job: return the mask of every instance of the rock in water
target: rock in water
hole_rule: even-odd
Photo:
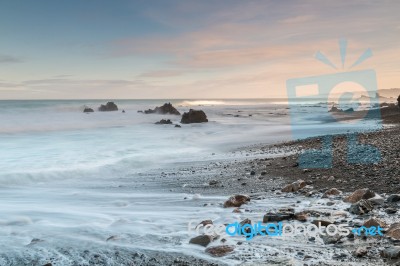
[[[364,189],[359,189],[355,191],[350,195],[343,200],[344,202],[355,203],[361,200],[362,199],[369,199],[374,197],[375,195],[376,194],[372,191],[366,188]]]
[[[360,215],[362,215],[368,213],[373,210],[373,205],[368,202],[369,201],[364,200],[360,200],[360,201],[354,204],[353,203],[349,209],[349,212],[353,214]]]
[[[185,112],[182,116],[181,123],[186,124],[193,123],[197,123],[208,122],[208,120],[206,114],[201,110],[196,110],[190,109],[189,112]]]
[[[95,111],[91,108],[87,107],[86,106],[83,112],[86,113],[93,112]]]
[[[400,240],[400,223],[393,223],[389,228],[386,233],[386,236],[390,237],[397,240]]]
[[[331,106],[333,107],[328,111],[331,112],[342,112],[344,111],[340,109],[335,106]]]
[[[221,245],[221,246],[210,247],[205,250],[206,252],[215,257],[221,257],[226,255],[234,250],[234,246],[225,245]]]
[[[343,193],[339,190],[335,188],[332,188],[328,190],[323,194],[322,198],[327,198],[331,196],[341,195],[339,194]]]
[[[224,206],[225,208],[230,207],[239,207],[243,204],[248,202],[249,200],[250,202],[250,197],[246,195],[233,195],[235,196],[231,196],[224,204]]]
[[[107,102],[107,104],[106,105],[102,105],[97,109],[100,111],[118,111],[118,109],[117,105],[113,102]]]
[[[386,201],[390,203],[392,203],[400,201],[400,195],[398,194],[393,194],[389,196]]]
[[[385,258],[393,259],[397,259],[400,258],[400,247],[398,246],[395,246],[387,248],[382,251],[381,252],[381,256]]]
[[[284,192],[295,192],[306,186],[306,184],[304,180],[297,180],[297,181],[284,187],[281,191]]]
[[[363,256],[367,255],[368,252],[366,248],[364,247],[359,247],[354,251],[353,255],[354,253],[354,256],[359,257],[365,257]]]
[[[154,109],[149,109],[144,111],[145,114],[150,114],[154,113],[159,114],[167,114],[180,115],[180,112],[170,103],[165,103],[163,106],[157,107]]]
[[[210,242],[211,244],[212,238],[213,240],[212,236],[206,235],[202,235],[195,237],[191,239],[190,239],[189,243],[192,244],[200,245],[206,247]]]
[[[156,124],[172,124],[172,122],[169,118],[168,120],[163,119],[161,120],[160,121],[155,123]]]

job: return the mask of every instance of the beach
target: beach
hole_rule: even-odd
[[[239,100],[176,101],[172,103],[182,112],[192,108],[204,110],[208,117],[209,123],[183,125],[180,129],[170,125],[155,125],[160,119],[167,118],[178,124],[179,116],[137,113],[164,104],[164,100],[148,101],[115,101],[126,113],[117,112],[84,114],[81,109],[85,106],[94,107],[105,101],[23,102],[2,102],[4,106],[15,106],[3,115],[4,126],[1,133],[2,148],[8,152],[2,155],[3,171],[0,177],[1,240],[0,265],[305,265],[385,265],[390,262],[380,252],[385,248],[395,246],[397,242],[389,237],[345,237],[335,240],[300,236],[292,237],[257,237],[247,241],[244,236],[216,236],[206,247],[228,246],[234,249],[221,257],[211,255],[204,246],[188,243],[197,235],[195,231],[188,232],[189,222],[197,224],[209,219],[215,224],[239,222],[249,219],[253,222],[262,221],[266,213],[281,213],[283,209],[297,215],[289,219],[288,223],[299,222],[309,224],[317,219],[328,220],[333,224],[344,223],[354,226],[361,225],[369,218],[382,219],[388,226],[398,220],[398,212],[386,213],[387,209],[399,208],[397,203],[385,204],[390,195],[399,193],[398,184],[399,173],[398,128],[395,124],[385,124],[381,129],[358,133],[360,141],[380,148],[382,160],[372,165],[349,165],[345,159],[347,127],[328,124],[334,134],[333,167],[328,169],[302,169],[297,163],[299,154],[305,149],[318,148],[321,138],[316,124],[304,121],[304,125],[311,129],[312,134],[303,140],[293,140],[289,113],[285,103],[257,100]],[[347,211],[352,204],[342,200],[359,188],[369,188],[382,198],[381,203],[364,215],[358,215]],[[237,208],[225,208],[224,203],[233,195],[247,195],[250,201]],[[283,187],[301,179],[306,186],[291,192],[282,192]],[[322,104],[310,107],[304,117],[309,119]],[[341,193],[323,197],[326,191],[336,187]],[[365,247],[368,252],[361,256],[354,255],[355,249]],[[295,218],[300,213],[305,214],[307,220]],[[377,123],[367,123],[368,129]]]

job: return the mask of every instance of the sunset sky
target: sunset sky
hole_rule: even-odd
[[[192,98],[253,98],[286,97],[286,79],[365,69],[376,69],[379,89],[400,87],[400,1],[279,1],[207,0],[191,1],[183,0],[111,1],[107,0],[29,1],[10,0],[0,2],[0,99],[53,99]],[[345,65],[342,69],[338,42],[342,37],[348,40],[348,51]],[[367,48],[372,48],[373,56],[357,67],[348,69]],[[326,55],[339,69],[334,69],[315,59],[317,50]]]

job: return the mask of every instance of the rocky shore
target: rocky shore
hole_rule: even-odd
[[[226,202],[209,202],[210,205],[232,208],[232,213],[240,213],[242,223],[256,222],[253,217],[264,222],[279,221],[310,223],[322,222],[326,226],[330,224],[346,224],[351,227],[372,226],[379,226],[383,228],[384,236],[372,237],[350,235],[346,237],[324,237],[320,243],[313,238],[298,240],[289,239],[281,243],[284,254],[276,253],[274,259],[264,257],[265,264],[256,259],[258,265],[296,265],[289,258],[302,262],[306,265],[397,265],[400,261],[400,217],[399,213],[400,193],[400,152],[398,144],[400,140],[400,127],[394,126],[375,132],[357,134],[359,143],[373,145],[381,151],[381,160],[373,164],[348,164],[347,159],[347,135],[334,135],[333,162],[332,168],[324,169],[302,169],[298,163],[298,156],[305,150],[320,147],[321,138],[314,138],[273,145],[256,145],[232,152],[249,158],[242,160],[211,161],[202,166],[182,168],[176,171],[162,173],[161,180],[165,188],[171,191],[202,195],[212,194],[227,195]],[[232,247],[224,256],[238,259],[242,265],[253,265],[245,262],[252,259],[240,259],[243,245],[250,249],[257,245],[249,241],[228,241],[208,236],[204,252],[209,254],[209,246],[222,247],[227,245]],[[261,205],[266,199],[273,200],[291,199],[292,203],[276,208],[255,208],[252,204]],[[213,223],[210,218],[205,216],[202,222]],[[234,199],[247,199],[238,204]],[[204,244],[204,236],[199,239]],[[301,205],[306,201],[308,206]],[[304,243],[299,247],[299,242]]]

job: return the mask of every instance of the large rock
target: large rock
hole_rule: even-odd
[[[266,213],[263,218],[263,223],[275,222],[279,222],[285,220],[289,220],[293,218],[294,218],[294,213],[290,212],[279,212],[275,213],[269,212],[270,213]]]
[[[328,190],[323,194],[322,198],[327,198],[331,196],[341,195],[339,194],[343,193],[339,190],[335,188],[332,188]]]
[[[366,188],[364,189],[359,189],[355,191],[350,195],[343,200],[344,202],[355,203],[361,200],[362,199],[369,199],[374,197],[375,195],[376,194],[372,191]]]
[[[151,113],[160,114],[165,114],[180,115],[180,112],[170,103],[165,103],[163,106],[157,107],[156,108],[152,110],[153,109],[149,109],[143,112],[146,114],[153,114]]]
[[[85,107],[83,112],[86,113],[93,112],[95,111],[91,108],[87,107]]]
[[[379,226],[383,228],[386,227],[386,226],[385,222],[379,219],[373,218],[372,218],[368,219],[368,220],[364,222],[363,226],[367,227],[371,227],[373,226],[377,227]]]
[[[222,245],[220,246],[216,246],[207,248],[205,251],[207,253],[215,257],[221,257],[226,255],[234,251],[235,246],[226,245]]]
[[[389,196],[386,201],[390,203],[392,203],[400,201],[400,195],[398,194],[393,194]]]
[[[172,124],[172,121],[170,119],[164,120],[166,119],[161,119],[161,120],[155,123],[156,124]]]
[[[303,180],[297,180],[297,181],[287,185],[280,191],[284,192],[295,192],[306,186],[306,182]]]
[[[328,111],[331,112],[342,112],[344,111],[340,109],[335,106],[332,106],[330,110]]]
[[[213,237],[208,235],[199,235],[201,236],[197,236],[191,239],[190,239],[189,243],[192,244],[194,244],[206,247],[209,243],[210,244],[213,239]]]
[[[386,236],[390,237],[397,240],[400,240],[400,223],[393,223],[389,228],[386,233]]]
[[[240,207],[241,205],[246,203],[250,201],[250,197],[246,195],[233,195],[235,196],[231,196],[224,204],[224,206],[225,208],[230,207]]]
[[[400,258],[400,246],[394,246],[385,249],[381,251],[381,256],[385,258],[392,259],[396,259]]]
[[[106,105],[102,105],[97,109],[100,111],[118,111],[118,109],[117,105],[113,102],[107,102],[107,104]]]
[[[355,203],[350,206],[349,211],[350,213],[358,215],[362,215],[368,213],[373,210],[373,205],[369,202],[366,200],[363,199]]]
[[[194,123],[199,123],[208,122],[208,120],[206,114],[201,110],[196,110],[190,109],[189,112],[185,112],[182,116],[181,123],[185,124]]]

